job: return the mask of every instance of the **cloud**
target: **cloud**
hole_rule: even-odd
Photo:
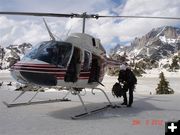
[[[82,12],[94,13],[97,11],[104,9],[108,10],[113,7],[114,3],[109,0],[93,0],[89,1],[79,0],[73,0],[75,1],[69,0],[63,1],[55,0],[51,1],[47,0],[43,0],[43,4],[42,5],[42,0],[30,0],[32,1],[16,0],[11,1],[7,0],[0,0],[0,10],[3,11],[13,11],[38,12],[42,12],[65,13],[84,13]],[[35,44],[39,41],[43,40],[47,40],[48,35],[43,23],[41,17],[18,16],[0,16],[0,38],[1,36],[0,44],[8,45],[11,44],[16,44],[22,42],[29,42],[33,44]],[[67,32],[67,31],[71,29],[71,32],[81,32],[81,27],[82,21],[79,19],[72,19],[58,18],[46,17],[48,21],[48,24],[53,33],[61,38],[64,37]]]
[[[18,21],[18,20],[7,19],[7,17],[0,17],[0,26],[3,26],[1,27],[0,28],[0,38],[1,36],[0,44],[6,46],[10,44],[19,44],[24,42],[28,42],[32,44],[35,44],[44,40],[49,40],[50,38],[44,24],[42,19],[35,20],[31,21],[32,20],[27,20],[21,21],[23,20]],[[56,20],[56,22],[47,20],[49,23],[51,29],[54,34],[59,36],[60,38],[63,33],[62,28],[63,30],[63,23],[65,26],[65,23],[61,20]]]
[[[178,14],[179,9],[180,1],[176,0],[170,0],[172,1],[166,0],[158,0],[154,1],[150,0],[135,0],[137,1],[132,0],[128,0],[128,1],[125,6],[123,10],[122,14],[127,15],[154,15],[171,16],[177,16]],[[175,9],[177,10],[174,10]]]
[[[113,38],[112,37],[118,36],[120,41],[125,42],[133,40],[136,37],[140,37],[148,32],[152,29],[154,28],[168,25],[177,26],[179,25],[179,21],[175,20],[149,19],[119,19],[117,22],[117,19],[104,19],[106,20],[101,19],[99,23],[92,25],[94,27],[90,30],[92,33],[96,33],[96,35],[103,39],[103,43],[106,44],[111,44]],[[128,0],[127,2],[115,8],[113,11],[120,15],[137,15],[144,16],[142,15],[151,16],[159,16],[178,17],[179,16],[180,8],[180,1],[174,0],[168,1],[170,0],[158,0],[154,1],[150,0]],[[110,12],[108,13],[112,15]]]
[[[6,24],[4,23],[4,27],[0,27],[0,31],[1,31],[0,35],[1,39],[0,44],[6,45],[13,44],[17,44],[25,42],[35,43],[38,40],[40,40],[45,37],[41,35],[46,35],[41,33],[44,31],[42,26],[38,24],[33,23],[29,21],[16,21],[9,19],[8,19],[5,17],[0,17],[0,20],[4,20],[2,22],[6,22]]]
[[[154,1],[150,0],[119,0],[93,0],[89,1],[79,0],[69,0],[61,2],[58,0],[48,1],[50,0],[43,0],[43,5],[41,0],[33,0],[29,1],[19,0],[14,0],[13,3],[9,1],[7,2],[4,1],[3,6],[0,6],[0,9],[4,11],[17,11],[40,12],[45,12],[68,13],[81,13],[85,12],[103,15],[138,15],[157,16],[161,16],[178,17],[180,10],[180,1],[176,0],[158,0]],[[108,18],[102,18],[97,20],[95,19],[86,19],[86,33],[90,34],[101,39],[101,42],[106,46],[113,46],[119,42],[124,42],[126,43],[132,41],[136,37],[140,37],[150,31],[151,29],[167,25],[178,26],[180,21],[172,20],[166,20],[144,19],[128,19],[120,18],[116,19]],[[20,17],[14,16],[16,17],[7,16],[9,17],[0,16],[0,38],[1,36],[0,44],[10,44],[24,42],[29,42],[35,44],[43,40],[48,40],[49,38],[48,34],[43,23],[42,18],[38,17],[30,17],[26,16]],[[53,33],[62,39],[65,37],[70,29],[70,33],[82,31],[82,19],[58,18],[47,17],[47,21],[50,28]],[[2,5],[2,0],[0,0],[0,5]]]
[[[103,9],[107,9],[112,8],[112,7],[114,4],[115,3],[110,1],[112,0],[91,0],[87,1],[83,0],[68,0],[64,1],[56,0],[51,1],[49,0],[32,0],[28,1],[22,0],[12,0],[14,1],[8,0],[1,0],[0,3],[0,5],[4,5],[2,6],[0,6],[0,10],[1,9],[5,11],[16,11],[41,12],[47,12],[66,13],[72,13],[81,12],[79,13],[86,12],[95,12]]]

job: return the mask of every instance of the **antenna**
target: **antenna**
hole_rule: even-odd
[[[44,23],[49,34],[50,38],[54,41],[55,41],[55,38],[49,28],[44,18],[43,19]]]
[[[72,26],[71,26],[66,34],[66,38],[68,36],[72,28]]]

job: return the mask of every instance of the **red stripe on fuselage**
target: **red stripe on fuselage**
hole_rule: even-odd
[[[56,67],[56,65],[46,64],[38,64],[24,63],[17,63],[13,65],[16,66],[25,66],[38,67]]]
[[[55,66],[55,68],[53,65],[43,64],[21,64],[23,65],[19,64],[15,64],[11,69],[21,71],[27,72],[40,73],[45,73],[55,75],[57,77],[63,77],[63,79],[67,71],[67,69],[63,68],[64,69]],[[85,71],[81,70],[79,77],[84,77],[89,78],[90,72]],[[45,65],[45,67],[43,66],[41,65]]]
[[[47,68],[43,67],[32,67],[28,66],[30,67],[17,66],[13,66],[14,69],[29,69],[29,70],[33,69],[34,70],[39,70],[37,69],[42,70],[49,70],[58,71],[56,70],[61,71],[67,71],[67,70],[59,68],[55,68],[47,67],[49,68],[45,67]]]

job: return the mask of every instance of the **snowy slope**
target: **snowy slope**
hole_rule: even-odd
[[[165,131],[164,121],[172,121],[180,119],[180,106],[178,106],[180,99],[179,86],[180,78],[170,78],[170,86],[172,86],[175,91],[175,95],[149,95],[149,92],[154,90],[158,82],[158,78],[138,78],[138,83],[136,91],[134,94],[135,100],[132,108],[118,108],[114,109],[110,108],[106,110],[79,120],[71,120],[70,117],[83,111],[80,102],[76,96],[67,96],[73,101],[64,103],[55,103],[22,107],[12,108],[6,108],[1,102],[4,101],[10,101],[20,92],[13,92],[8,90],[4,88],[0,89],[0,134],[5,135],[49,135],[53,134],[54,135],[111,135],[109,134],[118,135],[130,135],[134,134],[139,135],[163,135]],[[107,104],[106,100],[102,93],[97,92],[95,97],[89,90],[86,95],[82,97],[90,109],[101,107]],[[122,98],[118,99],[113,97],[110,90],[117,79],[117,77],[111,77],[106,75],[103,81],[107,93],[112,102],[119,105],[122,101]],[[56,98],[63,97],[64,93],[59,93],[55,92],[49,93],[41,93],[38,95],[36,100],[40,100],[52,98]],[[24,95],[20,101],[26,101],[34,94],[31,92],[29,92]],[[137,121],[141,122],[138,125],[133,123]],[[4,77],[0,77],[1,81]],[[156,122],[163,122],[159,124]]]

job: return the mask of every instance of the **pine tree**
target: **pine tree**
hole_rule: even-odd
[[[178,56],[174,56],[172,60],[172,65],[171,63],[170,68],[172,71],[176,71],[175,70],[180,68],[180,64],[179,66],[178,62],[180,59]]]
[[[172,90],[169,86],[169,82],[166,80],[163,72],[161,72],[159,76],[160,80],[160,81],[157,88],[156,89],[156,94],[174,94],[173,88]]]

